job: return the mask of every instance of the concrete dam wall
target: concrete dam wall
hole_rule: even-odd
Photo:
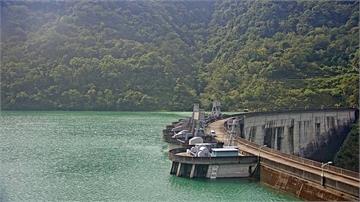
[[[357,113],[356,109],[328,109],[324,110],[293,111],[285,112],[276,112],[254,113],[249,113],[239,117],[239,125],[236,134],[250,141],[260,145],[266,145],[271,148],[279,150],[285,153],[298,155],[304,157],[310,157],[320,149],[325,147],[329,144],[331,140],[341,144],[345,137],[350,126],[357,118]]]

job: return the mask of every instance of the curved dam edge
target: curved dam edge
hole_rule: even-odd
[[[320,163],[306,165],[313,160],[309,160],[288,154],[284,155],[285,159],[289,156],[293,156],[293,160],[285,164],[296,163],[297,159],[307,160],[303,163],[299,161],[298,165],[304,166],[313,171],[309,172],[300,169],[300,166],[296,165],[289,166],[283,165],[272,158],[278,156],[282,158],[279,151],[274,151],[268,148],[262,148],[256,144],[238,137],[235,138],[235,143],[243,152],[252,154],[261,156],[259,177],[261,183],[277,190],[285,192],[304,200],[313,201],[359,201],[359,175],[349,175],[349,179],[343,177],[346,177],[343,169],[337,169],[333,170],[333,165],[329,174],[326,172],[324,180],[324,186],[321,185],[321,172],[318,167]],[[208,128],[216,131],[217,139],[225,142],[229,140],[229,136],[224,125],[227,120],[220,120],[210,124]],[[329,175],[334,176],[333,172],[337,172],[341,170],[340,176],[335,176],[338,180],[329,179]],[[342,181],[343,178],[351,184],[349,184]],[[269,153],[271,157],[268,160]],[[280,169],[280,167],[284,167],[284,169]]]
[[[261,183],[272,188],[283,192],[288,193],[302,199],[309,201],[357,201],[360,199],[349,195],[345,194],[334,189],[326,187],[326,188],[320,185],[300,178],[284,172],[275,170],[268,166],[262,164],[260,167],[260,183]]]

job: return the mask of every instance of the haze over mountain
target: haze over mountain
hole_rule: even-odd
[[[1,109],[117,110],[189,110],[194,102],[200,102],[204,108],[208,107],[213,99],[221,101],[224,110],[237,110],[245,108],[252,110],[273,110],[285,108],[312,107],[343,107],[358,106],[359,62],[359,6],[357,1],[278,1],[274,2],[262,1],[224,1],[67,1],[41,2],[1,1]]]

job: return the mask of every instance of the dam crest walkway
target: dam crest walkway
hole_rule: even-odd
[[[239,137],[233,137],[232,144],[239,147],[239,150],[243,153],[258,156],[260,161],[260,166],[278,171],[281,173],[285,173],[290,176],[294,176],[300,179],[310,183],[319,190],[325,190],[330,193],[337,195],[346,199],[358,201],[359,199],[359,194],[360,184],[359,173],[347,170],[333,166],[327,165],[322,168],[322,164],[319,162],[304,158],[289,154],[286,154],[276,150],[259,145]],[[224,124],[229,119],[222,119],[214,122],[208,125],[207,130],[215,130],[218,140],[224,142],[226,146],[230,140],[228,131],[225,130]],[[284,189],[284,182],[278,182],[275,186],[280,186],[279,189]],[[301,190],[300,191],[295,194],[300,194]]]

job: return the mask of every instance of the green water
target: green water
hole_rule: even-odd
[[[166,125],[183,117],[188,113],[102,112],[0,112],[0,201],[87,201],[102,200],[125,201],[254,201],[288,201],[297,199],[263,186],[256,181],[244,180],[194,180],[179,178],[169,175],[171,163],[167,158],[167,144],[161,140],[161,131]]]

